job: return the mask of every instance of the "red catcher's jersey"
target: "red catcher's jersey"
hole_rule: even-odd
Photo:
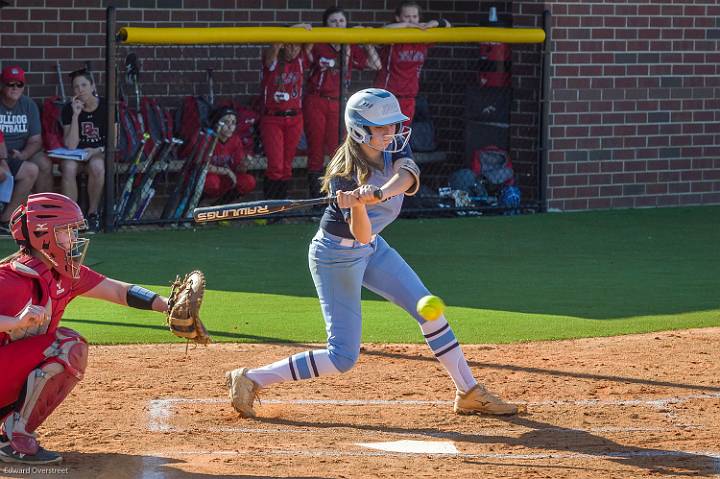
[[[419,81],[421,69],[426,59],[428,50],[431,45],[427,44],[396,44],[383,47],[380,52],[382,66],[375,77],[374,87],[388,90],[398,97],[403,98],[414,98],[419,90]]]
[[[263,100],[266,112],[271,113],[292,110],[301,111],[302,101],[302,94],[303,76],[308,60],[305,51],[302,49],[299,55],[289,62],[279,59],[276,61],[272,70],[266,66],[263,67],[262,87],[263,93]]]
[[[0,284],[2,284],[2,293],[0,293],[0,315],[15,317],[29,304],[33,304],[46,306],[51,312],[49,320],[42,324],[23,330],[15,330],[8,333],[0,331],[0,345],[26,337],[34,336],[55,331],[69,302],[76,297],[92,289],[105,279],[104,275],[98,273],[85,266],[81,267],[79,279],[75,280],[59,275],[49,268],[40,260],[31,256],[23,255],[14,261],[0,265]]]
[[[336,50],[331,44],[315,44],[312,49],[313,62],[310,68],[310,73],[307,86],[308,94],[323,96],[333,98],[339,98],[339,79],[340,65],[339,63],[340,51]],[[351,73],[353,68],[362,69],[367,65],[368,57],[364,48],[358,45],[349,45],[350,49],[350,61],[346,71],[346,81],[350,81]]]

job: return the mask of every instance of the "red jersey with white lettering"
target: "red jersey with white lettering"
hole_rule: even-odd
[[[235,134],[224,143],[220,141],[217,142],[211,161],[211,164],[215,166],[228,168],[234,171],[239,167],[243,166],[243,163],[246,156],[242,139],[239,135]]]
[[[374,87],[388,90],[398,97],[415,97],[419,90],[419,81],[421,69],[426,59],[430,44],[396,44],[383,47],[380,51],[382,66],[378,71],[374,83]]]
[[[310,74],[307,85],[308,94],[328,97],[333,98],[339,98],[340,54],[340,50],[336,50],[331,44],[315,44],[312,49],[313,64],[310,67]],[[364,69],[367,64],[368,57],[364,48],[358,45],[349,45],[350,51],[350,59],[349,64],[346,69],[346,81],[350,81],[352,68]]]
[[[85,266],[81,266],[80,277],[76,280],[72,280],[55,272],[38,259],[27,255],[23,255],[14,261],[0,265],[0,284],[2,284],[2,293],[0,293],[0,315],[15,317],[29,304],[42,305],[47,307],[50,311],[50,316],[46,322],[23,330],[15,330],[8,332],[0,332],[0,346],[19,339],[54,332],[57,328],[65,309],[70,301],[92,289],[105,279],[104,275],[96,272]]]
[[[264,65],[261,85],[263,94],[263,100],[266,113],[271,113],[286,111],[301,111],[302,97],[303,75],[308,62],[307,55],[303,49],[293,60],[288,61],[282,60],[279,56],[270,69]]]

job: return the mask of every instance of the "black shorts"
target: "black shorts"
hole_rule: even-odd
[[[6,160],[9,166],[11,175],[14,177],[18,175],[17,174],[23,162],[23,160],[21,160],[13,158],[9,158]]]

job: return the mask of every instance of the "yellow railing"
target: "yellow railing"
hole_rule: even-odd
[[[160,28],[124,27],[119,30],[118,37],[122,44],[139,44],[148,45],[157,44],[180,45],[286,43],[335,43],[360,44],[423,43],[464,43],[487,42],[510,43],[543,43],[546,33],[541,29],[476,27],[436,28],[425,30],[411,28],[397,29],[371,28],[351,28],[347,29],[320,27],[308,31],[303,28],[273,27],[228,27],[206,28]]]

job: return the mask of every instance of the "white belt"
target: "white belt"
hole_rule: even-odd
[[[359,241],[348,238],[346,238],[331,234],[324,230],[325,229],[320,228],[318,232],[318,236],[329,238],[334,240],[338,242],[341,246],[346,247],[353,247],[351,248],[359,247],[367,245]],[[369,243],[373,243],[375,240],[377,235],[373,234],[370,239]]]

